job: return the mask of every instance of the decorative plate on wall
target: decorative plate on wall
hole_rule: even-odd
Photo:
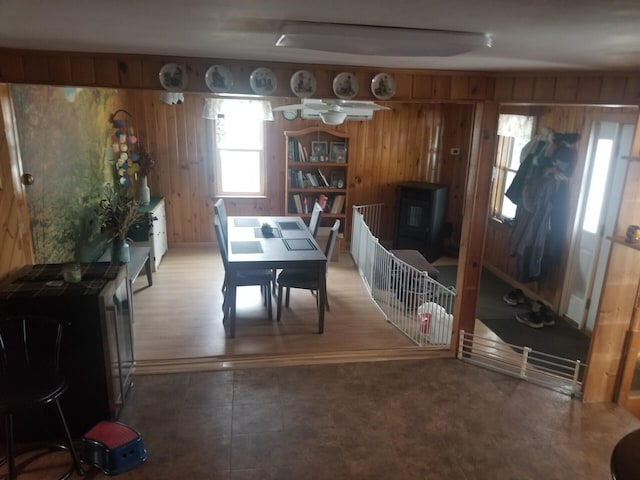
[[[273,71],[268,68],[260,67],[253,71],[250,76],[250,85],[253,92],[260,95],[270,95],[277,89],[277,80]]]
[[[229,92],[232,88],[234,84],[233,76],[230,70],[226,67],[222,65],[213,65],[205,72],[205,82],[210,91],[217,93],[222,93]]]
[[[357,95],[358,91],[358,83],[357,79],[353,73],[347,72],[343,72],[335,76],[333,83],[333,89],[334,93],[338,98],[346,100],[351,99]]]
[[[382,100],[386,100],[390,99],[395,95],[396,91],[396,83],[394,78],[392,75],[385,73],[379,73],[373,77],[371,84],[371,92],[377,99]]]
[[[186,66],[181,64],[169,63],[162,67],[159,73],[159,79],[162,86],[165,90],[172,92],[181,92],[186,88],[188,81]]]
[[[290,80],[290,87],[292,92],[299,98],[309,98],[315,94],[317,87],[317,82],[315,76],[310,72],[306,70],[299,70],[293,74]]]

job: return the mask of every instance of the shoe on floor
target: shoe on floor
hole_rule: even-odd
[[[515,289],[510,291],[504,295],[503,300],[508,304],[514,306],[521,304],[525,302],[525,297],[521,289]]]
[[[531,311],[535,316],[540,318],[541,321],[544,326],[551,326],[555,325],[555,314],[545,305],[539,301],[535,301],[531,307]]]
[[[541,315],[535,312],[523,312],[515,314],[515,319],[520,323],[536,329],[543,328],[544,326],[543,319]]]

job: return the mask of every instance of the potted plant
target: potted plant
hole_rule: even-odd
[[[139,204],[137,200],[128,193],[127,189],[119,185],[112,185],[110,184],[105,187],[105,193],[104,197],[100,202],[101,224],[101,231],[106,234],[112,246],[111,256],[112,262],[119,260],[125,264],[130,260],[128,240],[129,242],[128,233],[131,228],[143,218],[144,213],[139,210]]]
[[[261,225],[261,229],[264,236],[269,236],[273,234],[273,227],[267,222],[266,222]]]

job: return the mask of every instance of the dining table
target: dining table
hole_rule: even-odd
[[[230,305],[229,324],[229,338],[235,337],[236,307],[236,280],[238,273],[244,270],[269,269],[284,269],[293,268],[317,271],[319,279],[318,304],[318,333],[324,333],[324,312],[326,300],[326,268],[327,258],[309,230],[302,218],[291,216],[228,216],[227,221],[227,242],[228,262],[226,275],[228,300]],[[272,227],[271,232],[264,232],[261,226],[266,223]]]

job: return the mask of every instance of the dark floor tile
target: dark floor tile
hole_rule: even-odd
[[[234,401],[232,417],[232,432],[234,435],[239,434],[258,433],[276,431],[283,431],[282,411],[282,407],[280,403],[258,403],[236,404]]]
[[[231,404],[202,408],[185,408],[179,414],[179,421],[176,430],[176,436],[180,439],[194,435],[209,435],[214,437],[231,435],[232,417],[232,408]]]
[[[283,432],[264,432],[266,433],[234,435],[232,436],[231,455],[231,470],[241,470],[281,466],[286,465],[289,459],[285,455],[286,434]]]

